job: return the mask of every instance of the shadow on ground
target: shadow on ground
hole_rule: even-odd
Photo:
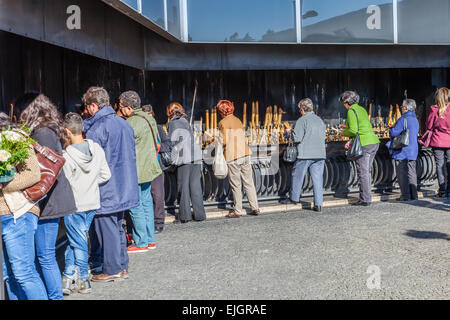
[[[420,239],[440,239],[450,241],[450,235],[443,233],[439,232],[425,231],[412,230],[408,230],[405,234],[407,236]]]
[[[442,203],[437,203],[425,200],[414,200],[416,201],[403,202],[403,203],[414,206],[431,209],[444,211],[446,212],[450,212],[450,204],[446,201]]]

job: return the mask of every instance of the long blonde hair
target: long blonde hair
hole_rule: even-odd
[[[443,115],[446,111],[450,103],[450,90],[447,88],[443,87],[438,90],[436,94],[436,99],[437,105],[439,109],[438,112],[440,117],[444,116]]]

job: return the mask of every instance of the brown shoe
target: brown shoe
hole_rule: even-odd
[[[122,270],[120,274],[121,278],[126,279],[130,278],[129,277],[129,275],[128,270]]]
[[[259,216],[260,214],[260,210],[254,210],[250,213],[248,214],[254,216]]]
[[[111,275],[102,273],[103,274],[93,276],[92,279],[93,282],[105,282],[118,281],[123,280],[123,279],[121,275],[123,274],[121,273],[115,275]]]
[[[240,218],[240,215],[235,213],[229,213],[229,214],[225,216],[228,218]]]

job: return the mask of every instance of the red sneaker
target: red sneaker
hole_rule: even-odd
[[[156,248],[156,244],[149,244],[148,247],[148,249],[152,250]]]
[[[127,252],[130,253],[135,253],[146,252],[148,251],[148,247],[138,247],[134,245],[127,247]]]

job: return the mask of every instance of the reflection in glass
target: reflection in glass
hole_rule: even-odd
[[[188,0],[188,17],[189,41],[220,42],[296,42],[295,17],[295,0],[192,0]]]
[[[122,0],[120,1],[126,4],[137,11],[138,9],[138,7],[137,0]],[[144,2],[146,0],[142,1]]]
[[[338,1],[334,0],[302,0],[302,42],[308,42],[341,43],[393,43],[393,7],[392,0],[342,0]]]
[[[164,17],[164,0],[143,0],[142,3],[142,15],[151,20],[162,28],[164,29],[165,28]]]
[[[429,0],[425,1],[419,0],[402,0],[398,2],[398,38],[400,43],[450,43],[450,0]]]
[[[175,36],[179,38],[181,37],[180,20],[180,5],[179,0],[167,0],[167,8],[168,28],[168,32]]]

